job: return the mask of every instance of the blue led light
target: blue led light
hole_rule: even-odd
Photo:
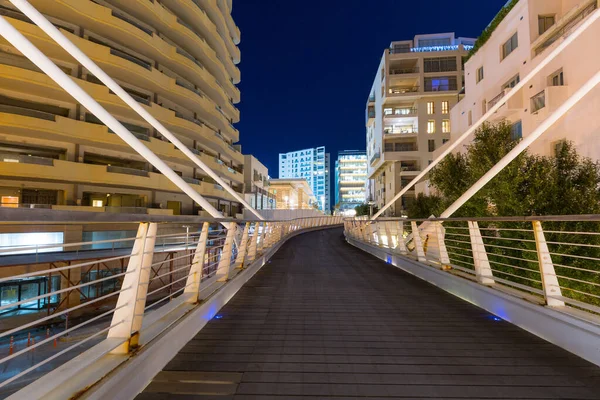
[[[223,317],[222,315],[218,314],[214,316],[214,319],[222,319]]]

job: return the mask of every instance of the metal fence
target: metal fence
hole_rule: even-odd
[[[2,232],[44,231],[65,233],[64,243],[32,244],[4,244],[0,249],[0,288],[18,287],[18,297],[12,298],[7,290],[1,293],[0,316],[1,325],[0,340],[0,397],[13,392],[70,360],[81,353],[95,359],[100,355],[127,355],[166,329],[144,331],[145,327],[178,317],[178,307],[194,307],[292,234],[301,230],[342,224],[342,217],[324,217],[271,221],[202,220],[198,218],[175,218],[176,221],[156,222],[115,221],[110,223],[79,220],[53,224],[32,224],[28,222],[3,222],[0,226]],[[89,241],[67,240],[68,232],[91,231],[78,237],[101,239]],[[24,311],[23,305],[36,304],[35,310]],[[22,294],[21,286],[27,288],[29,294]],[[36,290],[30,289],[30,282],[37,284]],[[88,367],[87,361],[82,361],[80,368]]]
[[[600,314],[600,216],[575,216],[515,218],[459,219],[435,219],[425,220],[387,219],[372,221],[345,219],[345,232],[347,237],[379,247],[389,249],[392,253],[411,258],[460,277],[520,296],[537,303],[560,308],[566,312],[590,316]]]

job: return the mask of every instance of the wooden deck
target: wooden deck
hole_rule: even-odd
[[[141,400],[172,399],[401,399],[600,399],[600,368],[593,365],[480,309],[393,267],[345,243],[340,228],[304,234],[290,240],[273,258],[169,364],[137,398]]]

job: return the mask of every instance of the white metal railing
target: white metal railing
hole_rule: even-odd
[[[345,219],[345,233],[348,238],[382,248],[388,249],[391,253],[415,259],[420,262],[463,278],[513,294],[540,304],[559,308],[565,312],[596,319],[600,313],[600,215],[587,216],[567,216],[469,219],[431,219],[427,220],[385,219],[374,221]]]
[[[0,268],[0,352],[0,398],[30,383],[34,386],[43,375],[68,362],[79,363],[74,370],[86,368],[101,356],[124,356],[123,363],[131,353],[169,327],[156,328],[162,321],[183,317],[182,308],[189,311],[254,262],[284,241],[292,234],[301,230],[342,224],[342,217],[323,216],[282,221],[204,220],[197,218],[175,222],[103,222],[72,221],[67,224],[35,226],[36,230],[69,232],[89,229],[103,238],[110,232],[117,238],[91,241],[71,240],[64,243],[0,248],[0,265],[11,268]],[[3,233],[23,230],[21,222],[3,222],[0,229]],[[39,258],[41,251],[47,247],[60,250]],[[84,356],[89,352],[89,362],[72,359],[83,352]],[[52,382],[72,378],[57,376]],[[13,396],[27,396],[19,392]]]

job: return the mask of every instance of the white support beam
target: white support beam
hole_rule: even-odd
[[[72,56],[110,89],[148,123],[165,137],[202,170],[213,179],[246,208],[252,212],[260,221],[264,219],[261,214],[251,207],[239,193],[234,190],[213,171],[195,154],[173,134],[165,127],[128,93],[86,55],[73,43],[64,35],[33,6],[25,0],[10,0],[12,4],[22,12]],[[222,218],[222,216],[218,217],[211,214],[214,218]]]
[[[594,88],[600,83],[600,71],[593,76],[577,91],[555,111],[542,122],[535,130],[520,141],[516,146],[464,193],[440,215],[440,218],[448,218],[471,198],[498,174],[512,161],[527,148],[570,110],[574,106],[580,101]]]
[[[11,44],[45,73],[78,102],[91,112],[133,149],[157,169],[180,189],[201,206],[215,218],[224,218],[222,214],[216,209],[177,174],[161,159],[149,149],[96,101],[80,87],[4,18],[0,15],[0,34]]]
[[[474,124],[466,131],[454,141],[450,142],[444,151],[408,184],[390,201],[370,219],[375,220],[386,210],[425,176],[441,161],[481,126],[486,121],[503,105],[514,96],[517,92],[523,88],[541,71],[560,54],[567,47],[592,25],[594,22],[600,18],[600,8],[591,15],[552,51],[526,76],[499,101],[493,106]]]

